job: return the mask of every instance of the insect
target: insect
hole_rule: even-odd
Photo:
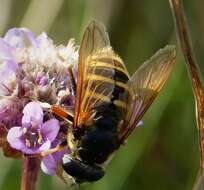
[[[79,51],[79,58],[77,79],[77,83],[72,85],[76,87],[76,96],[74,112],[73,114],[64,109],[59,106],[53,106],[52,111],[56,114],[67,120],[72,126],[68,131],[66,142],[62,146],[68,145],[71,153],[64,155],[62,165],[64,171],[72,177],[76,183],[80,183],[88,181],[96,181],[103,177],[105,173],[103,165],[113,152],[115,152],[125,141],[135,128],[142,117],[154,100],[169,77],[175,62],[176,55],[174,46],[167,46],[159,51],[147,61],[131,76],[129,74],[121,58],[115,53],[110,44],[109,37],[103,25],[93,20],[85,30],[81,43]]]

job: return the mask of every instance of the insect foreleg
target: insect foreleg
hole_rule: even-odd
[[[67,146],[67,140],[63,140],[62,142],[55,147],[47,150],[45,151],[43,151],[39,154],[43,157],[44,157],[50,154],[60,151],[64,150]]]

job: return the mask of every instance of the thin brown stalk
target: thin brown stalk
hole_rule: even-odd
[[[35,190],[36,188],[36,184],[39,170],[40,166],[40,161],[38,157],[24,157],[23,160],[22,176],[21,179],[21,190]]]
[[[189,75],[189,77],[192,83],[192,86],[194,94],[196,107],[196,117],[198,129],[199,139],[200,161],[200,172],[195,184],[196,184],[194,188],[198,190],[199,189],[204,189],[204,185],[199,182],[203,182],[203,180],[200,180],[204,177],[200,174],[203,174],[204,166],[204,90],[202,82],[202,80],[197,62],[193,53],[193,49],[191,44],[190,33],[188,30],[187,20],[185,14],[183,6],[181,0],[169,0],[170,2],[171,8],[173,15],[175,26],[180,44],[186,63],[187,68]]]

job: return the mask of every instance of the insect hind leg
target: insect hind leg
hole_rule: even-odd
[[[87,182],[91,182],[96,181],[102,178],[105,174],[105,172],[103,168],[94,164],[92,165],[87,165],[81,162],[81,161],[66,154],[65,156],[64,154],[62,166],[66,173],[73,177],[77,184],[78,183]]]

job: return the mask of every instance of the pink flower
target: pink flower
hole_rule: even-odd
[[[57,136],[60,126],[59,128],[59,123],[57,119],[50,119],[43,123],[43,111],[39,104],[35,102],[30,102],[24,107],[23,112],[22,122],[22,126],[15,126],[10,129],[7,136],[7,139],[12,148],[19,150],[26,154],[37,154],[43,151],[44,151],[48,150],[51,146],[51,144]]]
[[[57,120],[55,115],[40,106],[46,104],[51,105],[56,104],[73,109],[75,97],[71,88],[68,69],[72,65],[75,78],[76,77],[78,57],[78,49],[74,44],[74,40],[70,40],[66,46],[62,45],[55,45],[45,32],[36,37],[29,29],[23,28],[13,28],[8,31],[4,37],[0,38],[0,128],[0,137],[4,144],[9,144],[9,151],[15,149],[14,153],[11,152],[8,156],[15,157],[16,149],[19,153],[26,154],[38,154],[56,146],[62,139],[66,138],[67,130],[69,126],[62,121],[61,123]],[[66,148],[62,151],[54,153],[42,158],[42,162],[41,166],[43,171],[50,175],[54,175],[56,170],[62,159],[62,156],[69,150]],[[3,149],[4,153],[8,155],[7,149]]]

